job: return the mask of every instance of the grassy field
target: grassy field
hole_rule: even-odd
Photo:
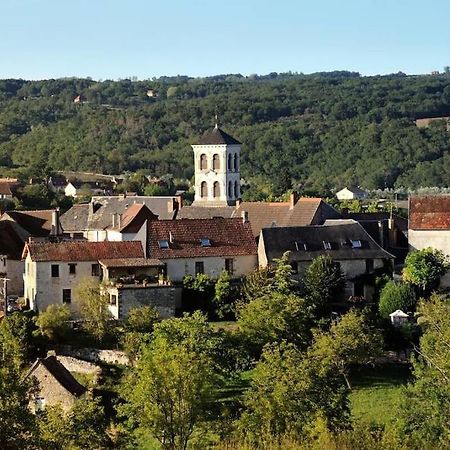
[[[355,419],[362,419],[365,421],[375,422],[379,424],[386,424],[390,422],[394,419],[395,410],[394,406],[397,404],[403,386],[405,386],[411,376],[409,367],[401,365],[391,365],[380,367],[363,369],[353,374],[352,377],[353,390],[350,395],[351,408],[352,414]]]

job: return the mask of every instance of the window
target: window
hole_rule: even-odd
[[[225,261],[225,270],[231,275],[233,274],[234,270],[234,265],[233,267],[234,262],[233,258],[226,258]]]
[[[228,154],[228,170],[231,171],[232,169],[232,155],[230,154]]]
[[[216,197],[220,197],[220,187],[219,182],[215,181],[213,187],[213,197],[218,198]]]
[[[361,248],[362,246],[362,244],[360,240],[350,240],[352,248]]]
[[[204,180],[201,184],[201,190],[200,194],[202,198],[206,198],[208,195],[208,191],[207,184]]]
[[[64,304],[70,304],[71,302],[71,289],[63,289],[62,292],[62,300]]]
[[[94,277],[99,277],[100,275],[100,268],[99,264],[92,264],[91,269],[91,275]]]
[[[234,197],[239,198],[240,194],[239,190],[239,186],[237,181],[235,181],[234,186]]]
[[[220,168],[220,159],[218,154],[214,154],[212,164],[212,169],[215,170],[219,170]]]
[[[69,269],[69,274],[74,275],[76,274],[76,264],[74,263],[70,263],[69,265],[68,263]]]
[[[328,241],[323,241],[323,246],[325,250],[331,250],[332,246],[331,248],[331,243]]]
[[[210,239],[204,238],[202,239],[201,240],[201,246],[204,247],[211,247],[211,243]]]
[[[195,275],[202,274],[204,274],[204,265],[203,261],[198,261],[196,262],[195,263]]]
[[[207,168],[207,158],[206,154],[201,154],[200,157],[200,170],[206,170]]]
[[[117,306],[118,300],[118,296],[115,294],[110,294],[110,305],[112,305]]]
[[[56,278],[59,277],[59,265],[55,264],[53,265],[51,265],[51,276],[52,278]]]
[[[234,162],[233,167],[234,165],[234,171],[238,171],[238,156],[236,153],[234,156]]]
[[[159,240],[158,243],[159,248],[162,249],[169,249],[169,241],[167,240]]]
[[[228,197],[232,198],[234,197],[232,189],[233,189],[232,183],[230,180],[228,183]]]
[[[366,272],[369,273],[373,272],[374,268],[374,260],[372,259],[366,259]]]
[[[292,269],[292,273],[294,274],[298,274],[298,262],[296,261],[292,261],[290,264]]]
[[[307,251],[307,244],[303,242],[299,241],[295,241],[294,243],[296,248],[296,251]]]

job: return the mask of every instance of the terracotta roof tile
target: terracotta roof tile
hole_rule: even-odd
[[[145,205],[136,203],[127,208],[123,214],[122,214],[120,231],[122,232],[135,233],[139,231],[146,220],[157,220],[158,216],[152,213],[149,208]]]
[[[243,223],[242,219],[216,218],[214,219],[188,219],[153,221],[148,223],[148,235],[149,255],[153,258],[163,259],[172,258],[187,258],[196,257],[253,255],[257,254],[257,247],[249,222]],[[163,240],[170,241],[169,248],[161,249],[158,242]],[[201,247],[201,239],[210,239],[211,247]]]
[[[421,197],[411,197],[410,201],[409,216],[409,228],[415,230],[450,229],[450,196],[425,196]]]
[[[33,261],[94,261],[107,259],[126,258],[143,258],[144,256],[141,241],[108,241],[98,242],[76,241],[67,241],[58,243],[42,242],[32,242],[26,244],[22,257],[25,258],[29,252]]]

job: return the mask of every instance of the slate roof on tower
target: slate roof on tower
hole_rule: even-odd
[[[198,142],[194,145],[240,145],[241,143],[218,127],[217,126],[212,129],[205,132]]]

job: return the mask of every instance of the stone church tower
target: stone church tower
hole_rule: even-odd
[[[241,143],[220,129],[216,123],[215,127],[204,134],[198,143],[192,146],[194,153],[195,177],[195,195],[193,206],[201,206],[216,207],[232,205],[236,205],[236,200],[240,198],[240,157]]]

